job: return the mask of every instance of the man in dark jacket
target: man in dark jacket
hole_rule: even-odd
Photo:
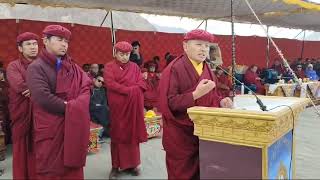
[[[101,75],[97,75],[93,80],[93,83],[94,87],[92,90],[90,101],[90,113],[91,119],[93,122],[103,126],[103,130],[102,130],[99,135],[100,141],[104,133],[108,136],[109,112],[109,109],[107,104],[106,93],[104,87],[104,79]]]
[[[141,43],[140,45],[139,41],[133,41],[131,45],[132,45],[133,49],[131,53],[130,54],[130,58],[129,56],[130,61],[134,62],[135,63],[140,67],[143,63],[143,59],[142,55],[140,51]]]

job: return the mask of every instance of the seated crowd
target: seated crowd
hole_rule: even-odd
[[[238,80],[242,82],[247,86],[254,92],[258,94],[265,95],[265,84],[273,84],[279,82],[283,82],[279,80],[282,80],[286,83],[294,83],[294,76],[290,69],[291,68],[293,70],[299,81],[303,82],[310,81],[319,81],[320,73],[320,57],[318,60],[314,59],[311,60],[308,58],[303,61],[300,58],[295,61],[289,61],[290,68],[284,65],[280,60],[276,59],[273,65],[269,68],[260,68],[256,65],[251,65],[250,67],[246,68],[240,72],[236,72],[235,76]],[[219,84],[217,88],[224,90],[231,84],[227,80],[219,81],[219,77],[218,79]],[[218,74],[224,74],[225,77],[227,75],[220,70],[217,70],[217,77],[222,76]],[[235,82],[238,86],[242,84]],[[229,70],[231,73],[231,66]],[[228,71],[226,68],[224,71]],[[231,81],[231,78],[228,79]],[[236,90],[239,91],[239,88]]]

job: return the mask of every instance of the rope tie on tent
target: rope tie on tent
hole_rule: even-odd
[[[253,14],[259,23],[259,24],[264,31],[267,37],[270,41],[276,50],[286,67],[288,67],[290,71],[293,75],[294,77],[294,81],[297,83],[303,88],[299,82],[298,79],[296,75],[290,66],[288,62],[285,58],[283,53],[282,52],[278,47],[271,37],[269,35],[263,24],[257,15],[248,1],[249,0],[245,0],[246,3]],[[311,97],[310,97],[309,93],[306,93],[307,97],[310,101],[316,112],[319,117],[320,117],[320,112],[317,108]]]

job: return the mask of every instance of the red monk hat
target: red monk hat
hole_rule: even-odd
[[[116,51],[119,51],[125,53],[131,52],[133,48],[131,44],[125,41],[121,41],[121,42],[116,43],[115,48]]]
[[[213,35],[208,32],[204,30],[198,29],[194,29],[196,30],[193,30],[187,33],[184,38],[185,41],[192,40],[201,40],[206,41],[212,43],[214,42],[215,38]]]
[[[43,31],[44,36],[45,35],[49,35],[61,37],[66,39],[69,40],[71,36],[71,32],[66,28],[62,26],[58,25],[48,25],[48,27],[47,25]]]
[[[37,41],[39,40],[39,36],[33,33],[29,32],[23,32],[25,33],[20,33],[22,34],[18,35],[16,40],[17,44],[19,44],[23,42],[24,41],[33,40],[37,40]]]

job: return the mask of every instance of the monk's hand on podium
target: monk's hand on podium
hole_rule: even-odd
[[[194,100],[198,99],[210,92],[211,90],[215,88],[216,85],[214,81],[206,79],[204,79],[200,81],[195,90],[192,94],[193,94],[193,96]]]
[[[220,101],[220,106],[223,108],[233,108],[233,101],[228,97],[225,98]]]
[[[24,91],[23,90],[22,95],[26,97],[30,97],[30,90],[28,89]]]

